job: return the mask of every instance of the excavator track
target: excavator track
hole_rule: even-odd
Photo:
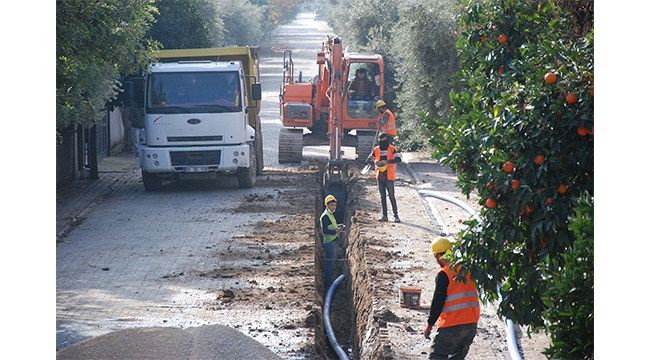
[[[302,161],[303,139],[303,129],[293,129],[281,128],[279,134],[278,157],[278,163],[299,163]]]
[[[368,156],[372,151],[375,145],[375,132],[359,132],[357,136],[357,145],[356,149],[357,157],[357,163],[364,164]]]

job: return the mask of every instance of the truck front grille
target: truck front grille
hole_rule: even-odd
[[[220,135],[215,135],[213,136],[186,136],[168,137],[167,140],[169,142],[193,142],[214,141],[222,141],[224,136]]]
[[[176,151],[170,152],[170,155],[172,166],[188,166],[211,165],[220,165],[221,154],[221,150],[212,150],[208,151]]]

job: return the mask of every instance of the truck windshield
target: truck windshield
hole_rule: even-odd
[[[186,112],[190,113],[217,112],[242,112],[241,90],[238,72],[213,72],[173,73],[155,73],[150,75],[147,87],[147,112],[152,113],[171,113]]]

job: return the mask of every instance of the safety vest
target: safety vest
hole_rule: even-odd
[[[397,135],[396,126],[394,114],[388,109],[384,112],[389,114],[389,118],[387,122],[381,128],[381,130],[394,138]],[[381,113],[380,118],[384,116],[385,115]]]
[[[444,266],[442,269],[447,275],[449,279],[449,284],[447,290],[447,296],[441,313],[438,320],[438,327],[441,328],[465,324],[477,323],[480,315],[480,309],[477,289],[471,279],[467,276],[467,282],[457,281],[453,278],[458,274],[457,270],[452,273],[448,266]]]
[[[338,225],[335,218],[333,214],[326,209],[325,210],[319,219],[321,229],[323,228],[323,224],[322,219],[325,214],[329,217],[331,223],[328,227],[328,229],[334,230],[338,229]],[[323,244],[326,244],[334,240],[338,237],[338,234],[335,234],[331,235],[323,233]]]
[[[375,160],[380,160],[382,155],[386,155],[386,160],[393,160],[395,157],[395,153],[399,152],[393,145],[389,145],[387,150],[381,150],[379,146],[375,146],[373,156]],[[396,174],[397,165],[393,163],[388,163],[385,171],[387,171],[387,180],[395,180]],[[379,179],[381,171],[378,167],[375,167],[375,175],[376,179]]]

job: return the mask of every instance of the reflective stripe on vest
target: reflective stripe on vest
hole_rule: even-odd
[[[476,288],[473,282],[467,276],[467,284],[459,280],[457,281],[453,279],[458,273],[458,271],[451,272],[447,265],[441,269],[447,274],[449,281],[449,285],[447,289],[447,297],[438,321],[438,327],[441,328],[452,326],[479,322],[480,310],[478,295]]]
[[[374,155],[373,153],[374,160],[381,160],[382,155],[386,156],[386,160],[391,160],[395,159],[395,154],[398,154],[396,149],[393,145],[389,145],[387,150],[381,150],[379,146],[374,147]],[[397,164],[392,163],[388,163],[386,171],[388,180],[395,180],[396,174]],[[375,175],[376,179],[379,179],[380,173],[379,169],[375,166]]]
[[[322,230],[323,226],[322,220],[323,216],[323,215],[327,215],[330,220],[331,224],[328,227],[328,229],[334,230],[338,229],[338,225],[335,218],[333,214],[326,209],[321,216],[319,222],[320,220],[320,226]],[[323,233],[323,244],[326,244],[334,240],[338,237],[338,234],[331,235]]]
[[[381,128],[381,132],[382,131],[394,137],[397,135],[395,119],[394,114],[388,109],[384,112],[389,114],[389,118],[385,125],[384,124]],[[383,114],[380,116],[382,117],[385,115]]]

